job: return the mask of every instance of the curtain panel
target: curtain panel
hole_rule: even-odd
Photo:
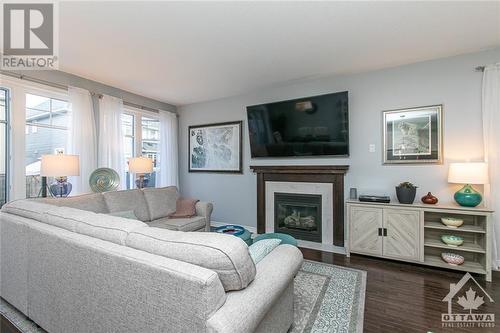
[[[123,101],[118,98],[106,95],[104,95],[99,100],[99,127],[98,150],[98,167],[105,167],[114,169],[120,175],[120,189],[126,189],[126,185],[125,160],[122,127],[121,119],[123,112]]]
[[[178,125],[177,114],[160,110],[159,114],[160,128],[160,141],[159,164],[160,170],[158,175],[157,173],[156,184],[157,187],[172,186],[178,186]]]
[[[89,178],[91,174],[97,167],[97,150],[96,127],[92,99],[89,91],[80,88],[72,87],[68,87],[69,101],[71,105],[70,118],[70,124],[68,148],[68,153],[78,155],[80,160],[80,176],[76,177],[71,177],[70,181],[73,186],[72,195],[92,192],[89,183]]]
[[[482,96],[483,137],[485,161],[488,163],[490,184],[485,186],[485,202],[487,206],[495,211],[493,215],[493,251],[494,267],[498,268],[500,257],[500,63],[486,66],[483,73]]]

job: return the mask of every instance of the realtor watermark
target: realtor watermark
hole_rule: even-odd
[[[58,9],[57,2],[7,2],[2,3],[1,10],[1,16],[3,20],[2,27],[2,44],[0,68],[4,70],[44,70],[58,69]]]
[[[442,328],[491,328],[495,327],[495,315],[492,313],[484,313],[480,311],[480,307],[488,302],[493,303],[495,302],[490,296],[474,278],[467,272],[459,282],[450,284],[450,291],[442,301],[448,303],[448,313],[442,313]],[[453,306],[455,303],[465,311],[470,311],[462,313],[453,311]],[[465,286],[470,281],[468,288]]]

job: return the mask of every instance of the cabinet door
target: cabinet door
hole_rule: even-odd
[[[351,206],[349,214],[350,228],[349,232],[350,234],[350,251],[365,254],[382,255],[382,236],[379,236],[379,228],[382,228],[382,208],[377,208],[358,206]]]
[[[385,235],[383,238],[383,255],[390,258],[410,260],[419,260],[420,237],[420,212],[415,210],[395,209],[386,208],[383,212],[383,223],[386,230]]]

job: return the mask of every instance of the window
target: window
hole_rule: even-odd
[[[68,138],[69,114],[69,102],[62,100],[28,93],[26,96],[26,147],[25,151],[26,183],[26,198],[38,197],[41,188],[40,165],[41,156],[65,151]]]
[[[0,87],[0,207],[7,202],[8,180],[7,174],[8,166],[8,123],[9,105],[8,90]]]
[[[154,171],[149,177],[148,187],[154,187],[156,182],[156,174],[159,169],[158,163],[159,147],[159,120],[151,114],[140,111],[135,109],[127,108],[122,116],[122,128],[124,139],[125,164],[127,189],[135,188],[135,181],[132,175],[128,171],[128,161],[131,157],[142,156],[150,158],[153,160]]]

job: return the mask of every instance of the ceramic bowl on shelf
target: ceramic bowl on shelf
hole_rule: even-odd
[[[464,263],[464,257],[460,255],[453,253],[448,253],[446,252],[441,254],[442,259],[449,264],[455,266],[460,265]]]
[[[445,225],[450,228],[456,228],[460,227],[463,223],[464,221],[461,219],[456,218],[452,217],[442,217],[441,220],[441,222]]]
[[[464,240],[462,237],[451,235],[442,235],[441,238],[442,241],[449,246],[454,247],[455,247],[459,246],[463,244]]]

